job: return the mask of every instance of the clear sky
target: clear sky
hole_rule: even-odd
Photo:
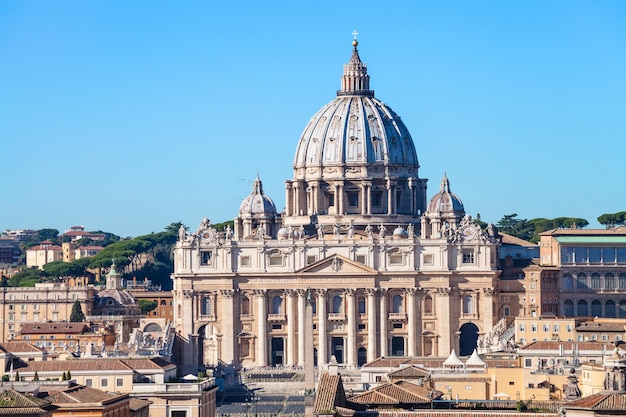
[[[160,231],[177,220],[195,229],[204,216],[216,223],[234,218],[257,173],[280,211],[285,205],[284,179],[291,178],[295,146],[309,118],[336,96],[343,67],[351,55],[352,30],[358,30],[359,49],[377,96],[399,114],[412,134],[421,166],[419,175],[429,179],[428,199],[438,191],[441,178],[446,171],[453,191],[463,200],[467,212],[494,224],[505,214],[518,213],[520,218],[582,217],[598,228],[597,215],[626,210],[626,2],[622,1],[324,1],[55,1],[2,0],[0,4],[0,229],[53,228],[62,232],[75,224],[125,237]]]

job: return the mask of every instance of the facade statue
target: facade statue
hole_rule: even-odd
[[[186,231],[185,226],[181,224],[178,231],[179,240],[182,242],[184,242],[186,238]]]
[[[365,233],[366,233],[368,238],[372,238],[373,236],[373,229],[371,225],[369,223],[365,228]]]
[[[385,224],[381,224],[378,228],[379,232],[379,236],[380,238],[384,238],[386,233],[387,229],[384,225]]]

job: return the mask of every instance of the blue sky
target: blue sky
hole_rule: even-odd
[[[20,228],[67,230],[73,224],[130,237],[157,231],[178,220],[195,229],[205,215],[216,223],[234,218],[257,173],[279,210],[284,207],[284,180],[290,178],[297,141],[310,117],[335,96],[342,70],[351,53],[352,30],[358,31],[360,57],[367,63],[375,95],[400,115],[411,132],[421,164],[420,176],[429,179],[429,198],[438,191],[441,176],[447,171],[452,191],[461,197],[468,212],[494,224],[505,214],[518,213],[520,218],[572,216],[586,218],[595,228],[597,215],[626,210],[624,162],[626,122],[626,1],[521,1],[355,2],[77,1],[39,1],[5,0],[0,3],[0,153],[1,169],[0,230]]]

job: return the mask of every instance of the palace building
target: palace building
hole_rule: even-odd
[[[251,193],[242,203],[232,229],[216,230],[207,218],[191,233],[181,228],[174,256],[174,320],[180,342],[178,361],[183,372],[221,365],[234,368],[257,366],[303,366],[305,353],[305,332],[313,332],[314,363],[324,368],[334,355],[338,363],[352,369],[381,356],[448,356],[453,349],[463,355],[472,354],[479,336],[490,331],[497,320],[498,237],[492,226],[484,230],[466,213],[461,199],[451,191],[450,181],[445,174],[435,195],[427,200],[427,179],[420,177],[416,148],[407,127],[390,107],[375,97],[366,66],[362,62],[354,39],[351,59],[345,66],[336,97],[315,114],[294,146],[293,178],[286,181],[286,209],[279,213],[270,197],[264,194],[261,179],[255,179]],[[313,329],[305,325],[305,309],[310,304],[313,311]]]

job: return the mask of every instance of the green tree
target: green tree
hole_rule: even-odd
[[[19,371],[15,373],[14,381],[20,381],[20,378]]]
[[[70,317],[70,322],[81,322],[85,319],[85,315],[82,310],[81,303],[77,300],[76,300],[73,305]]]
[[[39,378],[38,373],[36,370],[33,377],[33,381],[39,381]]]
[[[67,381],[67,375],[65,371],[64,371],[62,375],[62,376],[61,380],[63,381]]]
[[[613,213],[608,213],[600,215],[597,219],[598,222],[606,227],[607,229],[617,227],[626,224],[626,210],[621,212]]]
[[[499,231],[519,238],[525,240],[529,240],[533,237],[534,233],[534,225],[525,219],[521,219],[517,218],[517,213],[505,215],[499,221],[496,225]]]
[[[72,376],[71,378],[71,371],[68,370],[67,373],[67,380],[71,380]]]
[[[155,309],[157,306],[157,301],[151,300],[143,300],[143,299],[138,301],[138,304],[142,312],[142,313],[147,314],[151,311]]]
[[[59,234],[59,231],[55,229],[45,228],[36,231],[36,238],[37,242],[42,242],[46,240],[56,241],[57,238]]]

